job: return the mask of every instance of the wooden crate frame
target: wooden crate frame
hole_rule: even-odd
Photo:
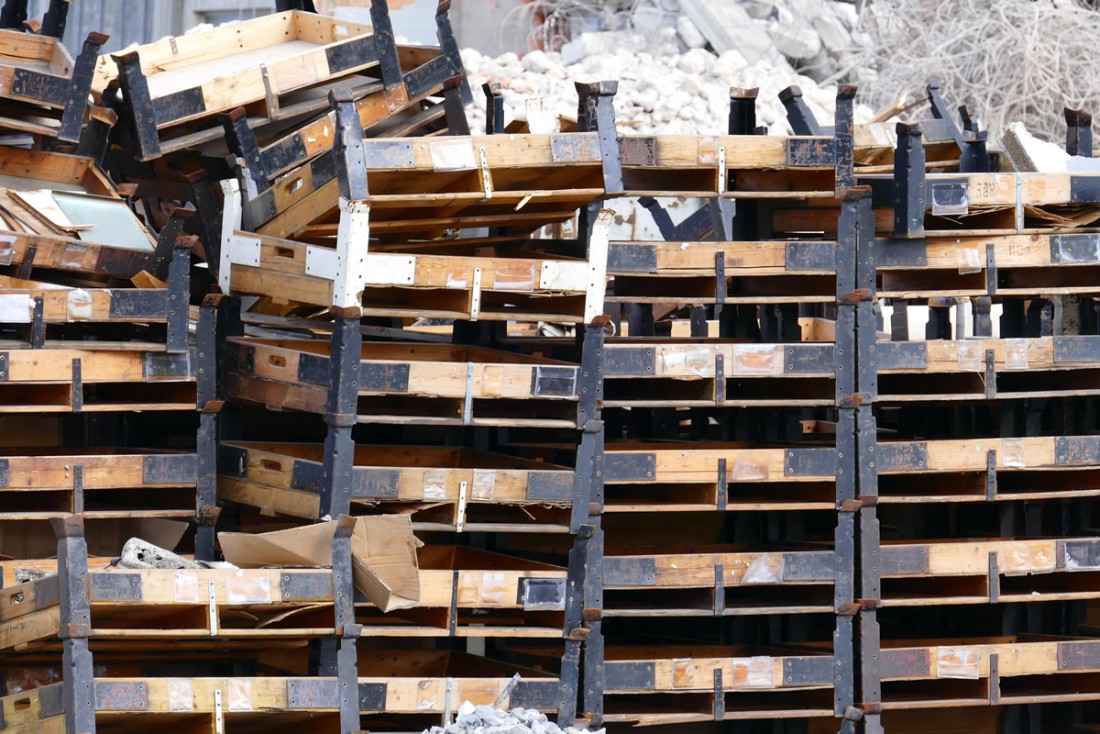
[[[108,643],[116,650],[127,645],[145,646],[153,639],[185,646],[188,640],[218,639],[228,642],[296,640],[336,635],[333,620],[333,579],[331,569],[280,568],[276,569],[136,570],[89,570],[88,577],[92,643]],[[420,602],[412,609],[380,614],[366,599],[356,599],[357,615],[364,638],[462,637],[561,638],[561,613],[565,599],[565,569],[497,554],[450,546],[432,546],[421,550]],[[59,576],[51,576],[0,590],[0,649],[18,649],[31,654],[37,642],[48,653],[60,631]],[[242,627],[231,618],[242,611],[268,619],[252,628]],[[515,623],[518,612],[530,613],[537,620],[532,624]],[[461,621],[471,612],[479,613],[476,625]],[[271,618],[287,615],[287,622]]]
[[[475,532],[501,530],[501,525],[491,519],[482,522],[475,520],[479,506],[526,506],[543,519],[506,525],[507,529],[537,532],[562,532],[562,519],[568,526],[568,513],[578,490],[576,473],[571,468],[478,451],[432,447],[388,447],[359,445],[355,447],[352,505],[379,505],[384,510],[392,503],[413,508],[423,506],[427,518],[413,522],[416,529]],[[320,475],[326,462],[326,449],[323,445],[234,442],[221,443],[219,463],[219,496],[223,499],[296,517],[315,518],[320,514],[320,494],[311,478]],[[548,523],[542,505],[559,510],[548,515],[556,521]],[[445,511],[426,512],[440,503],[446,503]]]
[[[1059,436],[1049,437],[1002,438],[881,442],[877,443],[879,486],[878,504],[903,504],[911,502],[977,502],[1079,497],[1089,497],[1100,494],[1100,487],[1091,486],[1100,450],[1100,436]],[[917,491],[933,476],[937,477],[937,488],[951,490],[938,493]]]
[[[194,518],[199,477],[198,454],[124,449],[103,449],[35,448],[20,450],[6,449],[0,461],[0,495],[10,498],[22,495],[16,507],[6,508],[0,515],[4,519],[52,519],[83,511],[88,518],[133,517]],[[97,492],[142,494],[168,491],[183,492],[182,508],[152,509],[135,502],[125,509],[86,509]],[[38,509],[27,505],[43,494],[59,497],[64,506],[54,509]]]
[[[1100,550],[1100,541],[1094,538],[1060,538],[927,541],[913,540],[880,542],[881,563],[880,576],[886,583],[882,593],[881,607],[931,606],[966,604],[1019,603],[1100,598],[1093,579],[1100,568],[1095,559]],[[917,581],[919,586],[904,586],[904,581]]]
[[[359,364],[357,421],[364,423],[401,423],[413,420],[420,425],[509,425],[576,428],[577,424],[576,405],[581,387],[579,365],[482,348],[433,344],[370,343],[362,346]],[[331,390],[332,346],[326,341],[263,340],[254,338],[231,338],[226,345],[226,393],[228,397],[321,414],[326,411]]]
[[[255,103],[264,104],[266,118],[279,116],[279,96],[332,81],[374,66],[381,66],[388,86],[401,82],[388,10],[384,2],[371,8],[375,28],[294,10],[146,44],[124,54],[99,58],[92,88],[100,94],[110,94],[116,79],[132,118],[140,161],[161,156],[161,132],[176,125],[232,110],[243,104]],[[230,63],[230,70],[195,81],[176,79],[190,64]],[[277,53],[274,61],[247,58],[249,54],[275,49],[284,44],[286,48]],[[294,43],[310,43],[310,48],[297,49]],[[110,66],[117,65],[117,76]],[[237,57],[236,67],[229,61]]]
[[[52,138],[71,143],[78,142],[83,127],[98,49],[107,41],[107,36],[93,32],[84,40],[81,52],[74,62],[59,38],[4,28],[0,30],[0,95],[9,103],[0,117],[0,127]],[[44,112],[59,118],[56,122],[42,116]]]
[[[734,616],[833,612],[834,554],[832,550],[771,550],[744,545],[704,546],[694,548],[670,546],[607,548],[603,559],[604,599],[603,618]],[[711,592],[706,604],[689,604],[687,599],[676,601],[692,589]],[[642,599],[640,605],[632,606],[626,601],[615,603],[616,592],[630,592],[628,599]],[[726,598],[727,589],[736,593],[732,604]],[[810,596],[819,588],[823,593],[814,600]],[[758,593],[745,600],[753,591]]]
[[[927,641],[885,641],[880,652],[880,681],[894,684],[901,696],[894,700],[888,688],[884,691],[882,709],[939,708],[981,705],[998,705],[1095,700],[1100,696],[1093,686],[1081,684],[1094,679],[1100,662],[1100,640],[1076,637],[1022,636],[1017,637],[950,639]],[[1006,690],[1003,683],[1018,677],[1028,677],[1030,690]],[[1040,675],[1049,686],[1049,690],[1040,693],[1033,690]],[[937,681],[940,685],[920,695],[920,684]],[[915,693],[901,693],[910,690],[904,683],[916,684]]]
[[[3,292],[0,296],[4,309],[3,323],[11,325],[26,325],[30,333],[29,343],[35,348],[43,348],[48,337],[46,326],[66,324],[166,324],[165,348],[172,353],[186,352],[188,348],[188,322],[190,315],[190,244],[184,240],[172,241],[173,248],[168,267],[168,282],[165,287],[149,288],[125,288],[77,287],[28,280],[7,276],[0,276]]]
[[[836,664],[832,654],[774,648],[683,646],[636,648],[608,645],[604,660],[606,712],[604,722],[634,722],[638,724],[686,724],[692,722],[827,717],[834,716],[832,687]],[[661,713],[645,713],[646,699],[655,693],[709,701],[711,711],[673,713],[667,711],[667,702]],[[822,694],[816,707],[804,698],[810,691]]]
[[[743,443],[669,442],[615,442],[606,444],[604,458],[605,512],[673,512],[734,509],[751,510],[834,510],[836,505],[837,450],[833,447],[763,448]],[[750,494],[740,497],[733,492],[733,488]]]
[[[506,228],[518,234],[527,234],[545,225],[571,219],[578,209],[603,198],[608,192],[604,178],[604,160],[596,133],[567,133],[555,135],[448,136],[440,138],[365,138],[355,159],[347,163],[345,170],[357,171],[358,185],[351,200],[341,205],[340,167],[343,156],[337,155],[337,170],[318,175],[306,166],[281,175],[270,194],[261,196],[256,206],[262,214],[248,217],[258,235],[299,239],[311,242],[339,236],[341,226],[371,237],[400,242],[441,236],[450,230],[487,226]],[[357,116],[349,100],[337,103],[338,124],[349,143],[363,137]],[[363,225],[338,224],[354,213],[362,213]],[[373,219],[365,216],[371,209],[376,210]]]
[[[294,302],[322,306],[360,306],[365,315],[482,320],[518,320],[587,323],[603,312],[610,214],[601,214],[588,240],[584,258],[566,257],[544,249],[540,241],[504,243],[464,241],[446,246],[428,244],[373,248],[363,236],[352,235],[356,226],[369,227],[369,202],[360,202],[362,208],[342,212],[341,219],[348,228],[336,237],[336,248],[246,232],[240,229],[239,210],[230,205],[223,221],[223,238],[219,276],[223,292],[266,296],[284,301],[290,293]],[[235,203],[239,194],[230,182],[225,193]]]
[[[43,349],[32,349],[22,345],[12,348],[0,343],[0,413],[110,412],[140,410],[194,411],[199,406],[195,387],[198,365],[193,364],[189,351],[175,354],[166,352],[163,345],[150,344],[127,348],[125,344],[106,343],[103,349],[78,349],[52,344]]]

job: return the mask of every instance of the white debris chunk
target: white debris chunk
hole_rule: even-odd
[[[444,727],[435,727],[425,730],[423,734],[583,734],[588,730],[580,730],[573,727],[560,728],[557,724],[549,721],[546,716],[537,710],[518,707],[507,712],[488,705],[475,706],[468,701],[459,706],[456,721]],[[588,734],[604,734],[605,730],[588,731]]]

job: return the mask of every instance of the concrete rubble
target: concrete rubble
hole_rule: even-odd
[[[461,54],[474,89],[486,82],[501,83],[507,120],[526,119],[526,100],[537,96],[553,114],[575,118],[577,99],[573,82],[619,79],[616,113],[621,131],[641,134],[720,134],[726,130],[730,87],[759,88],[758,122],[774,134],[789,133],[784,109],[776,95],[790,84],[800,86],[807,104],[825,125],[832,121],[836,84],[818,82],[834,74],[839,77],[849,58],[858,17],[852,4],[827,0],[788,0],[764,1],[662,0],[659,15],[640,14],[646,3],[636,9],[629,29],[581,33],[557,51],[532,50],[521,57],[513,52],[490,58],[468,48]],[[484,130],[484,95],[478,92],[470,116],[473,130]],[[865,121],[874,113],[861,105],[856,112],[857,121]]]
[[[585,732],[589,734],[604,734],[604,729],[588,731],[569,727],[562,729],[537,710],[518,707],[505,711],[489,705],[475,706],[467,701],[460,706],[455,722],[443,727],[435,727],[425,730],[423,734],[581,734]]]

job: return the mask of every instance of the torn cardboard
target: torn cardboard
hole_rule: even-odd
[[[419,574],[416,550],[421,544],[412,533],[411,519],[407,516],[388,515],[358,517],[351,538],[353,585],[383,612],[414,607],[420,599]],[[332,566],[332,542],[337,522],[332,521],[302,527],[259,534],[235,533],[222,533],[218,536],[225,560],[242,568],[301,566]]]

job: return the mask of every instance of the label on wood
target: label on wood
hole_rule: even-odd
[[[981,272],[984,264],[982,255],[977,248],[960,248],[956,252],[958,272],[961,274],[969,274]]]
[[[196,604],[200,603],[199,584],[198,577],[196,573],[188,571],[176,571],[173,583],[173,598],[176,603],[191,603]]]
[[[501,572],[482,572],[480,575],[480,585],[478,591],[478,598],[481,604],[502,606],[505,602],[505,574]],[[466,575],[476,578],[480,574],[475,573]]]
[[[0,235],[0,266],[8,266],[12,264],[14,255],[16,237],[11,235]]]
[[[496,472],[492,470],[475,469],[473,473],[473,478],[471,490],[471,495],[472,499],[482,501],[492,501],[495,493],[495,486]]]
[[[939,182],[930,182],[931,205],[933,216],[945,216],[966,215],[969,210],[968,188],[966,180],[959,181]]]
[[[693,659],[672,659],[672,684],[674,688],[692,688],[696,687],[696,669]]]
[[[535,287],[535,261],[516,261],[496,260],[494,274],[494,290],[509,292],[532,292]]]
[[[167,682],[167,687],[168,707],[170,712],[188,712],[194,710],[194,698],[192,681],[185,678],[183,679],[172,679]]]
[[[227,705],[228,711],[250,711],[253,709],[252,700],[252,683],[249,679],[233,678],[228,680]]]
[[[1008,576],[1017,576],[1050,573],[1055,571],[1056,564],[1055,541],[1020,541],[1005,543],[1000,555],[1003,573]]]
[[[12,294],[10,295],[0,295],[0,323],[31,323],[33,318],[34,300],[25,294]]]
[[[732,658],[733,678],[731,688],[744,688],[767,689],[775,688],[774,673],[774,663],[773,658],[766,656],[755,656],[746,658]]]
[[[968,371],[979,372],[984,370],[984,346],[980,341],[972,340],[964,340],[958,342],[957,353],[957,366],[960,371]]]
[[[1000,458],[1002,467],[1009,468],[1026,468],[1027,444],[1026,439],[1003,439],[1002,442]]]
[[[980,666],[981,656],[978,649],[964,647],[937,647],[937,659],[936,674],[938,678],[946,678],[976,680],[980,678]]]
[[[429,470],[424,473],[422,489],[423,495],[423,499],[432,500],[442,500],[446,498],[446,470]]]
[[[265,576],[241,575],[227,575],[226,580],[226,599],[229,604],[267,604],[272,602],[272,593],[270,579]]]
[[[1005,355],[1005,370],[1025,370],[1029,369],[1029,340],[1025,339],[1006,339],[1004,343]]]
[[[67,318],[68,321],[86,321],[93,319],[93,310],[92,295],[87,291],[80,288],[69,291],[66,298]]]
[[[780,350],[776,345],[766,344],[754,345],[734,345],[733,352],[733,373],[743,375],[775,375],[784,373]]]
[[[785,559],[783,553],[772,553],[759,556],[753,560],[745,571],[740,582],[745,585],[760,584],[773,584],[782,583],[784,579]]]
[[[468,138],[456,138],[452,139],[432,140],[428,145],[434,171],[439,171],[473,170],[477,168],[477,164],[472,141]]]
[[[716,352],[708,346],[701,346],[675,345],[675,347],[660,347],[658,358],[661,366],[661,373],[666,376],[681,376],[692,375],[700,377],[713,377],[715,373],[715,362]],[[652,374],[653,368],[651,355],[653,350],[631,350],[637,352],[643,352],[641,356],[644,363],[646,355],[645,351],[649,352],[650,360],[648,366],[648,373]]]

